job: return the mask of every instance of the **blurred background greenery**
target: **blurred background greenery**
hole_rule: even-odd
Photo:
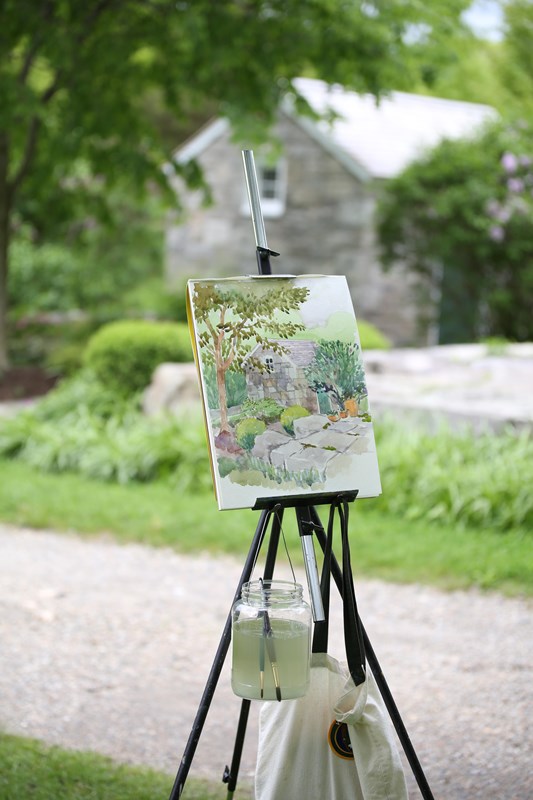
[[[489,33],[468,26],[485,4],[459,0],[434,0],[430,3],[331,2],[324,0],[225,2],[108,2],[3,0],[0,45],[0,398],[14,400],[32,391],[17,382],[17,369],[41,370],[57,386],[40,401],[12,417],[0,417],[0,519],[18,524],[91,534],[109,531],[119,539],[191,551],[246,553],[256,520],[251,510],[219,516],[214,501],[200,410],[189,409],[179,417],[146,418],[141,411],[140,393],[161,360],[190,361],[183,290],[170,292],[165,283],[163,249],[166,212],[180,205],[163,168],[175,147],[213,115],[224,114],[251,143],[265,135],[278,104],[297,76],[306,75],[378,95],[394,89],[492,105],[500,117],[474,140],[442,144],[391,182],[382,199],[379,228],[384,267],[400,256],[416,274],[433,275],[435,262],[447,264],[440,288],[460,293],[473,311],[460,320],[450,312],[440,323],[451,326],[450,340],[475,341],[480,327],[476,314],[481,308],[485,333],[498,343],[533,339],[533,4],[528,0],[493,3]],[[530,433],[475,434],[443,428],[434,433],[384,420],[377,431],[384,497],[359,503],[353,516],[354,566],[356,573],[400,581],[420,581],[448,588],[473,586],[515,594],[532,594],[533,448]],[[47,775],[35,780],[43,752],[40,745],[1,737],[1,783],[9,797],[117,797],[148,796],[159,780],[163,792],[167,778],[129,776],[91,758],[46,750]],[[209,201],[209,191],[195,163],[169,168]],[[362,350],[389,344],[379,332],[361,322]],[[190,798],[212,796],[204,788],[190,786]],[[475,268],[466,280],[465,264]]]

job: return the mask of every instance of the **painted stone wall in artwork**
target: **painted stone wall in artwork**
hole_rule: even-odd
[[[256,400],[271,399],[284,406],[301,405],[312,413],[319,412],[317,394],[309,387],[302,368],[295,364],[285,355],[281,355],[272,351],[262,351],[269,359],[269,368],[262,372],[252,366],[248,366],[246,370],[247,392],[249,399]]]

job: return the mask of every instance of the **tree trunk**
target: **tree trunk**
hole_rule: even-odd
[[[7,330],[7,312],[8,306],[7,299],[9,234],[10,198],[10,188],[8,184],[8,140],[5,134],[0,133],[0,373],[7,369],[8,365]]]
[[[229,433],[230,431],[227,408],[227,397],[225,381],[225,372],[219,364],[216,364],[216,370],[217,384],[219,399],[220,421],[220,433],[226,432]]]

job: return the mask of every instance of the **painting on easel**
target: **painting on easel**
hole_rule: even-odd
[[[381,492],[378,464],[356,319],[345,277],[344,276],[266,276],[188,281],[188,313],[203,399],[217,501],[220,509],[252,507],[259,498],[359,490],[359,497],[375,496]]]

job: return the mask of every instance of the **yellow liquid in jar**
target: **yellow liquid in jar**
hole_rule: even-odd
[[[233,651],[231,681],[233,692],[238,696],[250,699],[276,700],[276,687],[264,631],[263,617],[239,620],[233,625]],[[272,631],[271,643],[274,651],[282,700],[304,696],[309,685],[309,661],[310,631],[308,625],[293,620],[271,619],[270,623]],[[262,646],[264,651],[264,693],[261,699],[260,686],[260,678],[261,650]]]

